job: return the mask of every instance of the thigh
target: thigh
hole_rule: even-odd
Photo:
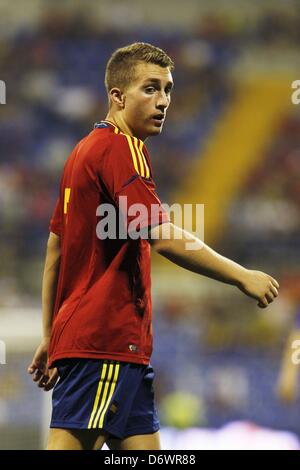
[[[138,435],[130,436],[124,439],[108,438],[106,442],[110,450],[161,450],[160,437],[160,432],[158,431],[151,434]]]
[[[73,429],[51,428],[49,431],[47,450],[96,450],[101,449],[104,443],[107,438],[107,434],[101,431],[97,430],[78,429]]]

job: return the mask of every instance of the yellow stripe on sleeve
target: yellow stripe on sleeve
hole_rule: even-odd
[[[150,169],[142,149],[143,149],[143,142],[139,139],[135,137],[129,135],[122,132],[117,128],[115,128],[115,133],[118,134],[118,133],[125,136],[127,140],[130,149],[133,162],[135,170],[141,176],[146,178],[150,178]]]
[[[134,165],[134,167],[137,173],[140,174],[138,167],[137,161],[134,149],[130,136],[126,134],[124,134],[128,142],[130,148],[133,161]]]
[[[135,137],[133,137],[134,144],[138,157],[141,170],[141,176],[144,177],[145,175],[144,164],[142,156],[139,150],[138,143],[138,139]]]
[[[146,178],[149,178],[150,176],[150,169],[147,163],[145,156],[143,152],[143,141],[140,140],[140,144],[139,149],[143,159],[146,171]]]
[[[72,188],[66,187],[64,191],[64,214],[67,214],[67,207],[70,199],[71,189]]]

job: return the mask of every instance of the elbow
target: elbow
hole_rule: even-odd
[[[153,240],[149,240],[151,246],[153,250],[157,253],[161,255],[165,255],[169,252],[170,248],[170,240],[154,239],[156,240],[151,239]]]
[[[169,252],[171,248],[174,228],[173,224],[169,222],[164,223],[149,229],[149,242],[151,246],[158,254],[165,255]]]

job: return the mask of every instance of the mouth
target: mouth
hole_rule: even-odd
[[[165,115],[161,113],[157,114],[152,116],[152,120],[159,124],[160,125],[162,125],[164,121],[165,117]]]

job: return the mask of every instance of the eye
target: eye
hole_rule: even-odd
[[[156,91],[155,87],[151,86],[147,86],[145,89],[146,92],[148,93],[152,93]]]

